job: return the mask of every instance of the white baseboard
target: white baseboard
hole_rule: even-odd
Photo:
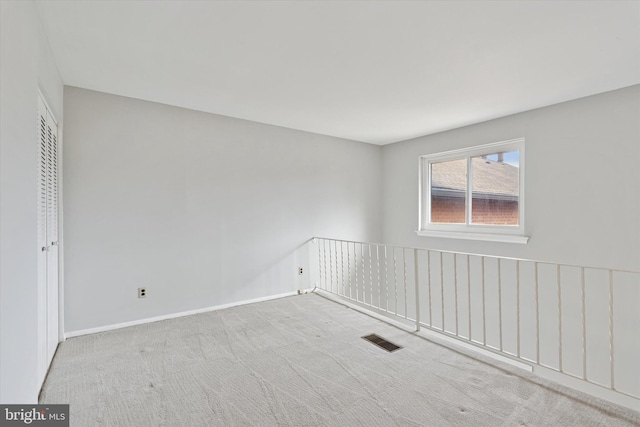
[[[542,379],[551,381],[563,387],[568,388],[569,394],[582,401],[588,401],[592,404],[599,405],[594,401],[585,400],[585,397],[595,397],[640,413],[640,404],[638,399],[589,383],[541,366],[530,364],[513,359],[473,345],[467,344],[463,341],[447,336],[436,331],[432,331],[423,327],[419,332],[415,332],[415,324],[407,322],[403,319],[395,319],[377,312],[366,306],[359,305],[344,298],[317,288],[314,292],[325,298],[346,306],[382,321],[451,348],[461,350],[470,356],[473,354],[498,361],[529,372]]]
[[[176,318],[203,313],[239,306],[266,301],[292,296],[298,295],[299,291],[294,291],[285,293],[236,302],[220,305],[207,307],[175,313],[168,314],[154,317],[135,320],[131,321],[75,331],[66,332],[64,335],[65,339],[85,335],[92,334],[134,326],[149,323]]]
[[[469,353],[481,355],[523,370],[529,372],[533,372],[533,367],[529,364],[515,360],[476,346],[468,344],[463,341],[430,330],[423,327],[419,332],[415,332],[415,324],[410,323],[403,319],[395,319],[375,311],[367,307],[356,304],[336,295],[330,293],[323,290],[317,289],[316,293],[326,298],[347,306],[382,321],[398,327],[442,345],[459,349]]]
[[[632,410],[640,413],[640,401],[635,398],[609,389],[605,387],[589,383],[580,379],[575,378],[542,366],[534,366],[534,373],[540,377],[554,382],[586,394],[608,401],[612,403]]]

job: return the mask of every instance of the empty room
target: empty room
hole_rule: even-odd
[[[640,426],[640,15],[640,1],[392,1],[0,0],[0,425],[153,426]]]

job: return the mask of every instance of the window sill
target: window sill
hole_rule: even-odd
[[[527,236],[516,235],[494,234],[483,233],[461,232],[434,230],[419,230],[415,232],[420,236],[457,239],[472,240],[476,240],[498,242],[524,244],[528,244],[529,237]]]

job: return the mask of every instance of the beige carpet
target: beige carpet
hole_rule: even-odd
[[[597,400],[585,403],[491,365],[470,358],[313,294],[288,298],[70,339],[59,347],[41,396],[41,403],[70,403],[72,426],[474,426],[627,426],[640,424],[640,414],[622,411]],[[393,353],[387,353],[359,337],[374,332],[404,347]]]

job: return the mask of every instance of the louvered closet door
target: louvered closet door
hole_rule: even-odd
[[[57,125],[40,96],[38,102],[38,251],[39,255],[38,262],[38,371],[39,383],[43,381],[58,344],[58,207],[58,168]]]
[[[47,326],[47,319],[48,315],[47,304],[47,260],[48,262],[47,210],[47,113],[45,105],[39,97],[38,114],[38,210],[37,216],[38,230],[38,287],[37,291],[38,299],[38,383],[41,384],[46,374],[47,368],[47,349],[48,345]]]
[[[58,244],[58,161],[57,138],[57,125],[48,111],[47,122],[47,242],[49,246],[47,253],[47,335],[48,339],[47,348],[47,366],[49,365],[54,355],[58,342],[58,302],[59,298],[58,281],[58,259],[59,255]]]

